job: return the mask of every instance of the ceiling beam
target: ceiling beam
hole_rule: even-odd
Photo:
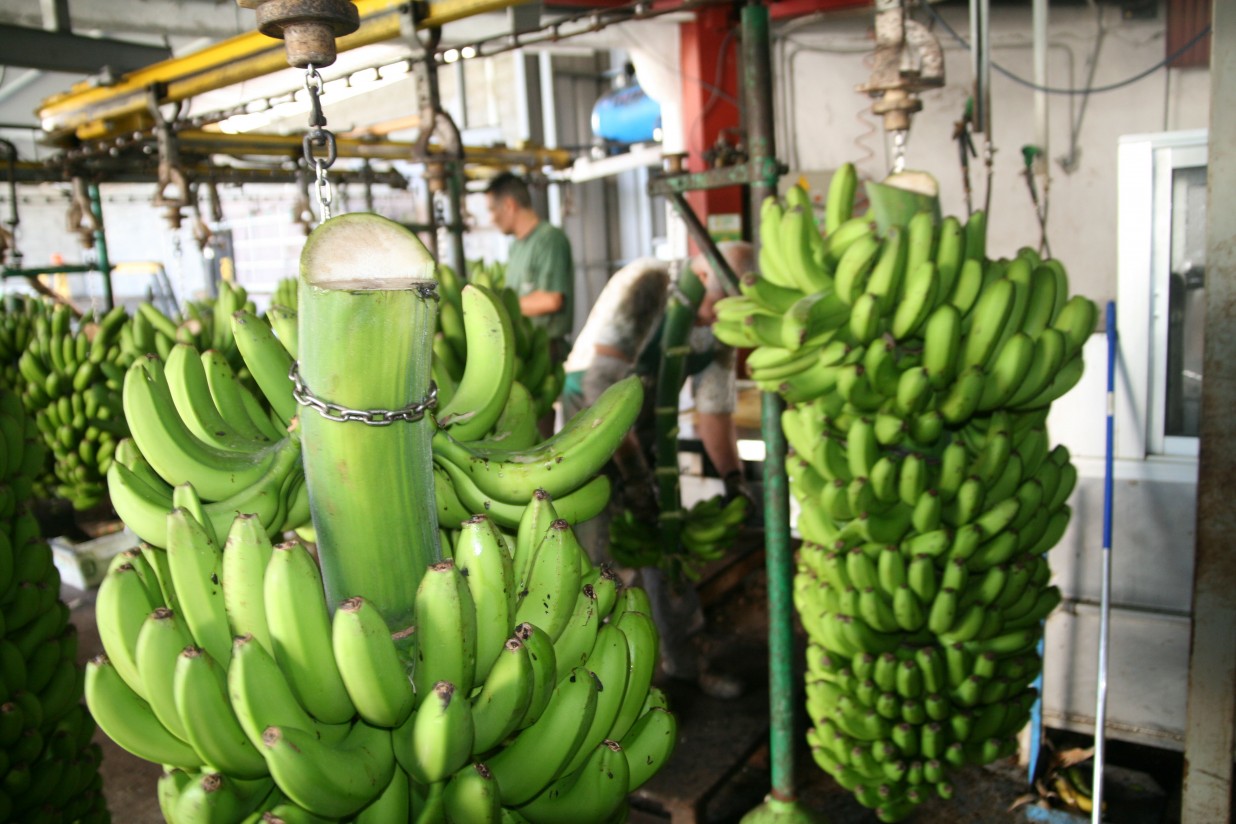
[[[69,73],[96,74],[100,73],[121,74],[170,58],[172,52],[166,47],[146,45],[112,39],[87,37],[61,31],[55,31],[0,24],[0,61],[3,65]]]
[[[43,28],[48,31],[67,33],[71,30],[71,26],[68,5],[68,0],[41,0],[41,6],[43,21]]]
[[[19,2],[0,3],[0,22],[13,25],[47,28],[48,8],[56,15],[56,8],[71,5],[71,27],[78,31],[95,30],[117,33],[155,35],[159,36],[226,37],[245,30],[248,24],[244,10],[238,8],[233,0],[223,3],[182,0],[73,0],[70,5],[64,0],[23,0]]]

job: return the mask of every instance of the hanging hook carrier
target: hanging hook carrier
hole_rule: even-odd
[[[261,33],[284,41],[289,66],[305,69],[304,85],[311,105],[309,128],[303,140],[303,152],[306,163],[315,173],[316,196],[322,223],[330,218],[333,194],[327,172],[338,157],[335,135],[325,128],[327,122],[319,102],[324,82],[318,70],[334,63],[337,55],[336,38],[355,32],[360,27],[359,12],[350,0],[237,0],[239,7],[255,9],[258,28]]]
[[[905,0],[877,0],[875,19],[876,50],[874,68],[867,82],[856,89],[876,99],[871,110],[883,117],[885,131],[892,134],[894,146],[894,172],[904,169],[905,147],[912,114],[922,110],[922,102],[918,95],[921,91],[942,86],[944,82],[944,65],[942,49],[934,34],[907,14]]]
[[[172,229],[179,229],[182,221],[182,209],[190,204],[189,185],[180,160],[178,143],[175,134],[175,125],[181,113],[181,103],[175,103],[171,119],[164,116],[159,103],[163,93],[157,84],[147,89],[148,107],[155,123],[154,130],[158,155],[157,185],[152,204],[157,207],[166,208],[166,217]]]

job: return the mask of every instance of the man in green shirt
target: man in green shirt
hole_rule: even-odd
[[[572,330],[574,269],[569,239],[561,230],[540,219],[533,207],[528,187],[522,179],[510,173],[501,173],[492,180],[487,189],[489,206],[495,226],[506,234],[514,236],[506,269],[506,285],[514,288],[519,296],[521,311],[538,325],[544,326],[552,346],[560,347],[554,362],[560,362],[565,355],[564,340]]]
[[[505,171],[493,178],[487,189],[488,202],[494,225],[505,234],[514,235],[506,270],[506,285],[514,289],[518,295],[522,314],[546,329],[551,366],[555,367],[565,359],[568,349],[565,338],[572,332],[574,268],[569,239],[561,230],[542,220],[533,208],[528,186],[522,179]],[[548,437],[554,430],[554,415],[550,413],[537,423],[541,433]]]

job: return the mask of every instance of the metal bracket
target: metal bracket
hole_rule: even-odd
[[[88,249],[94,246],[95,240],[95,233],[100,227],[93,210],[89,193],[87,181],[82,176],[73,176],[71,183],[71,198],[67,218],[67,230],[77,234],[83,247]]]
[[[912,115],[922,109],[922,103],[918,96],[921,91],[942,86],[944,82],[944,64],[941,46],[932,31],[907,17],[904,0],[882,0],[876,4],[875,28],[876,38],[875,65],[867,82],[858,86],[857,90],[876,98],[872,111],[883,116],[885,131],[908,132]]]
[[[166,217],[172,229],[179,229],[182,221],[181,209],[190,204],[188,181],[182,169],[173,126],[179,116],[182,106],[180,102],[175,103],[171,120],[164,117],[159,104],[162,93],[157,84],[150,86],[147,93],[149,109],[155,123],[154,131],[158,155],[158,170],[156,190],[152,202],[154,206],[167,208]],[[174,194],[168,195],[168,188],[173,188]]]

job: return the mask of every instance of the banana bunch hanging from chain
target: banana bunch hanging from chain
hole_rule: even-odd
[[[805,191],[792,186],[783,204],[772,198],[762,206],[760,274],[743,279],[742,295],[718,302],[717,336],[733,345],[754,347],[747,365],[761,388],[782,394],[790,489],[802,509],[796,526],[803,538],[794,588],[795,603],[809,638],[806,700],[813,727],[808,736],[816,761],[884,821],[900,821],[930,793],[951,796],[950,771],[967,763],[986,763],[1010,753],[1037,694],[1030,686],[1042,666],[1036,651],[1042,621],[1061,600],[1044,555],[1062,536],[1072,514],[1067,502],[1078,478],[1065,447],[1050,445],[1045,425],[1051,402],[1072,388],[1083,374],[1082,346],[1095,328],[1097,307],[1084,296],[1070,296],[1065,267],[1024,247],[1012,260],[987,258],[985,214],[936,221],[928,211],[878,234],[870,216],[851,214],[858,178],[848,163],[830,181],[824,227],[817,227]]]
[[[532,412],[530,403],[517,404],[510,319],[494,294],[471,285],[461,293],[471,358],[451,400],[437,407],[431,461],[441,546],[416,587],[413,613],[394,627],[364,591],[328,601],[329,584],[310,551],[298,541],[280,542],[283,531],[306,522],[309,510],[288,331],[239,311],[231,321],[242,356],[273,413],[263,418],[234,376],[185,344],[136,362],[126,376],[124,400],[134,437],[122,444],[109,477],[118,513],[145,542],[116,560],[99,590],[98,622],[105,653],[87,669],[86,698],[102,729],[125,749],[167,767],[158,792],[163,813],[172,822],[259,820],[266,813],[288,820],[429,821],[605,821],[624,815],[626,795],[660,769],[676,742],[675,721],[651,681],[658,641],[643,591],[623,588],[608,569],[591,566],[568,523],[604,506],[609,487],[594,478],[641,405],[640,384],[624,380],[549,440],[515,448],[502,421]],[[373,536],[381,545],[349,548],[377,558],[396,537]],[[418,508],[429,502],[391,501],[388,506]]]
[[[45,451],[40,437],[12,386],[0,389],[0,649],[0,821],[106,821],[107,811],[99,768],[103,751],[91,740],[96,726],[81,704],[83,669],[77,664],[78,636],[67,606],[61,599],[60,573],[30,507],[33,477],[43,472]]]
[[[515,361],[514,378],[531,396],[536,413],[534,420],[546,415],[560,394],[565,381],[565,373],[561,365],[551,363],[547,336],[544,329],[522,314],[516,292],[505,285],[505,265],[473,261],[469,266],[469,283],[487,289],[499,298],[511,321]],[[434,374],[441,398],[449,398],[465,371],[468,358],[462,292],[465,282],[450,267],[440,266],[439,273],[440,310],[439,315],[439,333],[434,342]]]

